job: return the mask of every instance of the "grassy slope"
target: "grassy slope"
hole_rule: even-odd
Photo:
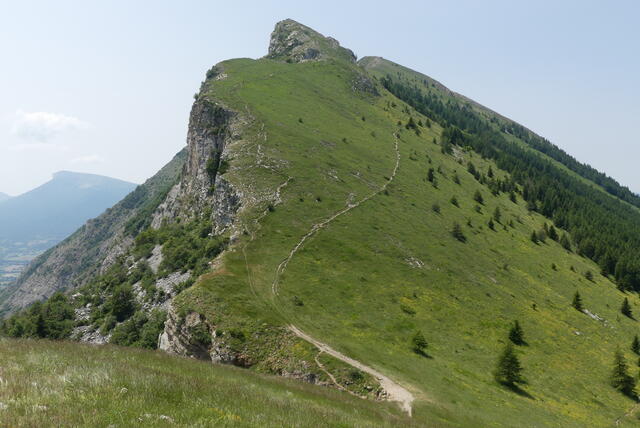
[[[239,369],[169,356],[162,353],[110,346],[99,347],[74,343],[0,339],[0,379],[0,425],[13,427],[64,426],[98,427],[113,426],[306,426],[396,426],[405,422],[390,405],[381,405],[332,390],[276,377],[265,376]]]
[[[439,95],[443,101],[451,101],[455,103],[466,105],[485,118],[487,122],[495,120],[494,128],[498,130],[502,124],[511,124],[515,122],[484,106],[460,94],[453,92],[437,81],[428,76],[393,62],[380,57],[363,57],[357,62],[372,75],[379,78],[389,75],[393,77],[402,77],[406,82],[414,84],[424,92]],[[560,162],[543,153],[536,150],[514,135],[502,133],[509,141],[525,149],[536,153],[550,162],[556,167],[591,187],[611,196],[605,189],[592,181],[576,173]],[[636,210],[640,209],[625,201],[620,200],[620,202],[628,205]]]
[[[627,348],[639,324],[618,315],[623,296],[609,280],[596,274],[593,284],[581,276],[586,270],[599,271],[594,264],[563,250],[554,241],[535,246],[529,239],[532,229],[541,227],[545,219],[508,200],[505,194],[494,198],[453,157],[440,154],[440,147],[431,142],[442,130],[436,125],[419,137],[408,131],[401,132],[401,167],[388,195],[380,195],[335,221],[306,244],[305,248],[293,259],[281,281],[281,296],[275,299],[270,292],[276,267],[311,226],[344,207],[351,196],[357,201],[382,184],[394,166],[393,136],[398,118],[406,122],[403,103],[388,109],[389,94],[375,100],[352,91],[350,67],[334,62],[287,64],[264,60],[233,60],[222,64],[228,77],[209,86],[209,95],[252,114],[256,121],[244,137],[257,142],[247,150],[254,154],[233,160],[230,179],[273,189],[291,176],[295,178],[282,190],[284,202],[263,219],[258,230],[250,220],[258,216],[258,210],[247,212],[247,227],[257,235],[253,241],[243,237],[247,263],[239,249],[227,255],[224,272],[210,276],[181,296],[181,302],[214,317],[233,319],[241,325],[243,317],[283,323],[291,320],[319,339],[405,383],[417,396],[415,418],[418,422],[465,426],[607,426],[634,404],[608,386],[608,374],[616,346]],[[532,399],[517,395],[494,384],[491,373],[511,322],[517,317],[523,325],[530,345],[521,350]],[[414,330],[419,328],[428,336],[430,360],[411,353],[408,342]],[[570,302],[576,288],[582,293],[587,308],[608,320],[607,326],[571,309]],[[502,208],[504,223],[513,218],[515,229],[490,231],[486,225],[495,205]],[[449,233],[453,220],[462,224],[469,241],[465,245],[452,239]],[[277,169],[256,168],[251,162],[259,148]],[[437,174],[438,190],[425,181],[427,168],[440,166],[445,174]],[[486,200],[481,214],[475,213],[472,195],[480,188]],[[490,164],[467,152],[462,155],[485,171]],[[410,266],[412,258],[426,263],[421,269]],[[448,203],[453,194],[459,198],[460,209]],[[460,176],[461,186],[450,180],[455,169]],[[415,309],[415,316],[401,310],[401,304]],[[432,212],[431,204],[440,203],[442,214]],[[293,305],[293,295],[303,300],[304,306]],[[638,298],[629,296],[637,313]]]

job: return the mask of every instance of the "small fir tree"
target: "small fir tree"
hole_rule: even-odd
[[[526,344],[525,340],[524,339],[524,333],[522,328],[517,320],[516,320],[511,328],[509,332],[509,339],[513,344],[521,346]]]
[[[562,247],[568,251],[572,251],[572,249],[570,241],[568,237],[565,232],[560,239],[560,243]]]
[[[572,304],[573,307],[580,312],[584,311],[583,310],[583,305],[581,297],[578,291],[576,291],[576,292],[573,299]]]
[[[413,351],[423,356],[428,345],[428,343],[420,330],[419,329],[413,336],[411,340],[412,347]]]
[[[627,298],[624,298],[623,302],[620,309],[621,313],[629,318],[633,318],[632,310],[629,302]]]
[[[631,349],[635,354],[640,355],[640,340],[637,334],[634,337],[634,338],[631,345]]]
[[[450,200],[450,203],[455,206],[458,207],[459,207],[459,204],[456,196],[452,196]]]
[[[429,168],[427,175],[427,180],[432,183],[434,182],[435,176],[435,171],[433,168]]]
[[[473,199],[478,203],[482,205],[484,202],[481,192],[478,190],[476,190],[474,194]]]
[[[538,233],[537,235],[536,231],[533,231],[531,235],[531,240],[534,244],[538,244]]]
[[[466,242],[466,238],[459,223],[455,222],[453,225],[451,233],[454,238],[461,242]]]
[[[512,344],[508,343],[499,358],[496,370],[494,374],[496,381],[502,384],[513,388],[518,384],[526,383],[522,375],[523,370]]]
[[[501,222],[501,211],[499,207],[496,207],[494,211],[493,216],[494,220],[499,223]]]
[[[635,388],[636,384],[635,380],[628,372],[627,364],[621,351],[617,349],[614,359],[614,365],[610,380],[613,387],[624,394],[632,398],[636,398]]]

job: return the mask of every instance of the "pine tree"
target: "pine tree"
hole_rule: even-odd
[[[535,230],[532,233],[531,237],[531,241],[535,244],[538,244],[538,235]]]
[[[593,274],[591,270],[587,270],[584,275],[585,279],[587,279],[589,281],[593,281]]]
[[[495,226],[493,220],[490,218],[488,222],[488,226],[491,230],[495,230]]]
[[[412,346],[413,351],[417,353],[417,354],[424,355],[425,353],[425,349],[427,348],[428,344],[424,336],[420,330],[418,330],[414,335],[411,340]]]
[[[493,170],[492,169],[490,165],[487,173],[487,175],[489,178],[493,178],[494,176]]]
[[[476,190],[474,194],[473,199],[480,204],[483,204],[484,202],[481,192],[478,190]]]
[[[417,129],[417,126],[412,116],[411,118],[411,115],[406,125],[406,129]]]
[[[518,321],[516,320],[513,325],[509,332],[509,340],[516,345],[525,345],[526,343],[524,339],[524,334],[522,329]]]
[[[494,218],[496,222],[500,223],[501,219],[501,212],[500,207],[496,207],[493,214],[493,218]]]
[[[560,243],[562,247],[568,251],[572,251],[572,249],[570,241],[568,237],[565,232],[560,239]]]
[[[508,343],[499,358],[496,370],[494,374],[496,381],[506,386],[513,387],[519,383],[521,384],[526,382],[522,375],[523,370],[511,343]]]
[[[549,238],[555,241],[558,241],[558,235],[556,230],[554,226],[552,224],[549,228],[548,233]]]
[[[459,204],[457,199],[456,196],[452,196],[450,200],[450,203],[455,206],[458,207],[459,207]]]
[[[466,242],[466,238],[462,231],[461,227],[459,223],[455,222],[452,229],[451,233],[454,238],[461,242]]]
[[[577,310],[581,312],[583,311],[583,306],[581,297],[578,291],[576,291],[572,302],[572,306]]]
[[[635,379],[628,374],[628,369],[626,361],[621,351],[617,349],[614,359],[614,366],[611,377],[611,385],[616,389],[629,397],[636,398],[635,385],[636,387]]]
[[[634,337],[634,338],[631,345],[631,350],[636,354],[640,355],[640,340],[637,334]]]
[[[621,313],[626,316],[633,319],[633,316],[631,307],[627,298],[624,298],[623,302],[620,309]]]
[[[509,198],[511,202],[516,203],[517,203],[517,199],[516,195],[514,191],[510,191],[509,194]]]
[[[433,182],[435,178],[435,171],[433,168],[429,168],[427,175],[427,180],[432,183],[434,183]]]

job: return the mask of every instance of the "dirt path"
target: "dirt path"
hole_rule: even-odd
[[[633,415],[640,407],[640,403],[639,403],[635,405],[628,411],[623,415],[618,418],[615,422],[615,426],[620,426],[622,420]]]
[[[412,410],[411,405],[414,399],[413,395],[405,388],[376,370],[335,350],[328,345],[315,339],[304,332],[294,325],[290,325],[289,329],[297,336],[317,347],[320,351],[328,354],[376,378],[388,395],[388,400],[398,402],[403,410],[411,416]],[[400,160],[400,155],[397,136],[394,133],[394,145],[396,156],[396,162],[392,173],[389,179],[379,188],[359,201],[354,203],[348,203],[346,207],[324,220],[313,225],[308,233],[303,236],[290,252],[287,258],[278,265],[272,287],[272,292],[274,296],[278,295],[278,290],[280,279],[288,264],[296,253],[302,248],[306,241],[337,218],[357,207],[384,191],[396,176]]]
[[[400,156],[397,137],[394,133],[394,141],[396,156],[396,162],[391,177],[378,189],[356,203],[349,203],[346,207],[319,223],[314,224],[306,235],[304,235],[291,251],[286,259],[281,262],[276,269],[276,274],[272,286],[272,293],[277,296],[278,294],[279,281],[287,266],[293,257],[302,247],[306,241],[337,218],[357,207],[364,203],[385,190],[395,177],[399,166]]]
[[[326,344],[319,341],[308,335],[293,325],[289,325],[289,329],[297,336],[317,347],[321,351],[330,355],[362,371],[371,375],[377,379],[382,387],[387,393],[390,401],[395,401],[400,403],[401,408],[411,416],[412,410],[411,405],[414,399],[413,395],[405,388],[376,370],[357,361],[333,349]]]

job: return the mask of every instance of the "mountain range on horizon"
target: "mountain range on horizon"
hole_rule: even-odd
[[[0,204],[0,285],[7,285],[14,281],[25,265],[38,255],[68,236],[86,221],[98,215],[128,194],[137,186],[133,183],[93,174],[60,171],[54,174],[51,180],[29,191],[17,196],[4,198]]]
[[[64,171],[54,173],[52,179],[32,190],[6,200],[0,207],[0,240],[26,241],[40,239],[63,239],[74,231],[88,219],[96,216],[121,199],[135,188],[136,184],[99,175]]]
[[[190,112],[186,147],[140,186],[108,178],[60,172],[49,183],[0,204],[0,239],[39,240],[54,228],[62,241],[33,260],[0,298],[0,359],[11,361],[4,376],[26,386],[13,401],[0,389],[1,412],[14,424],[54,421],[60,425],[113,424],[116,416],[122,424],[205,425],[213,420],[234,426],[580,427],[635,426],[640,410],[636,385],[640,352],[637,315],[640,311],[640,197],[609,176],[580,161],[531,130],[420,73],[376,55],[358,58],[349,48],[289,18],[276,24],[265,57],[224,60],[207,70]],[[36,404],[47,408],[43,416],[27,416]],[[56,393],[43,397],[37,381]]]

